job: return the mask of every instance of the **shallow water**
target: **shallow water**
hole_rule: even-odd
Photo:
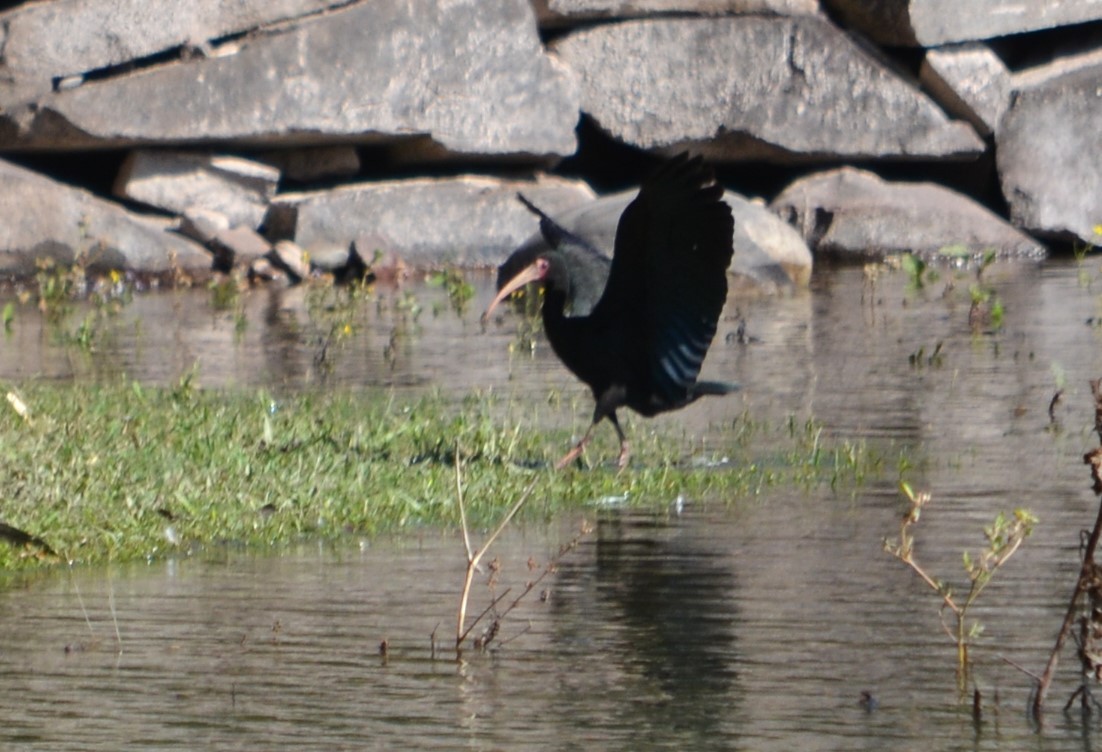
[[[347,747],[351,748],[912,749],[1088,749],[1096,732],[1057,712],[1074,687],[1073,652],[1067,648],[1043,730],[1025,718],[1030,681],[1007,661],[1039,673],[1060,623],[1078,566],[1079,529],[1091,525],[1098,505],[1080,456],[1096,443],[1088,379],[1102,375],[1102,331],[1088,322],[1101,311],[1102,283],[1087,287],[1073,263],[989,269],[989,281],[1006,305],[1005,325],[996,335],[973,335],[968,322],[967,274],[946,294],[948,275],[916,292],[901,273],[869,281],[859,269],[819,270],[813,292],[781,300],[733,300],[705,368],[707,377],[739,379],[745,391],[661,418],[725,450],[732,422],[745,412],[766,423],[814,415],[829,436],[863,440],[886,456],[906,445],[917,464],[905,477],[934,496],[916,532],[918,556],[932,571],[962,587],[961,551],[982,546],[982,529],[998,511],[1027,506],[1041,518],[1037,530],[982,597],[976,614],[986,628],[973,657],[986,711],[979,727],[956,701],[953,647],[940,630],[937,598],[882,550],[883,538],[897,534],[901,506],[892,471],[852,493],[787,488],[747,500],[654,499],[646,512],[603,504],[548,524],[514,530],[497,550],[503,587],[524,585],[529,557],[542,567],[585,520],[595,527],[544,582],[507,617],[493,653],[468,652],[459,664],[448,649],[464,559],[458,535],[427,530],[399,538],[349,542],[348,547],[305,547],[274,558],[228,549],[144,565],[56,572],[9,584],[0,595],[0,744],[42,749]],[[55,334],[21,307],[12,334],[0,338],[0,379],[108,377],[122,373],[150,382],[172,382],[193,368],[206,386],[441,388],[456,395],[487,388],[545,402],[549,389],[568,397],[546,411],[552,420],[584,426],[591,408],[583,391],[544,348],[508,355],[517,328],[514,315],[481,331],[476,315],[491,293],[486,277],[465,319],[452,314],[440,290],[410,287],[423,312],[415,318],[397,291],[359,309],[350,334],[318,357],[330,324],[291,296],[246,295],[243,333],[233,313],[212,313],[202,291],[141,296],[103,327],[94,354],[56,344]],[[1051,424],[1047,408],[1058,386],[1067,386]],[[857,705],[862,690],[880,702],[872,713]],[[644,432],[652,424],[634,419],[629,431]],[[435,629],[440,648],[434,660],[429,638]],[[751,343],[735,336],[741,318]]]

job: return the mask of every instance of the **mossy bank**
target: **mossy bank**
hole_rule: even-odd
[[[721,428],[728,445],[706,451],[695,437],[644,430],[638,421],[633,466],[621,474],[607,460],[615,455],[608,436],[593,443],[586,465],[555,473],[547,467],[571,438],[564,431],[539,428],[530,406],[480,393],[456,400],[437,396],[397,396],[387,391],[296,392],[277,396],[266,391],[202,391],[186,377],[173,387],[153,388],[127,381],[92,385],[0,384],[9,399],[0,405],[0,515],[9,545],[0,545],[0,567],[11,569],[59,562],[92,562],[185,554],[201,547],[226,544],[273,547],[311,537],[330,538],[375,534],[420,525],[458,527],[457,482],[474,525],[490,525],[518,496],[536,472],[544,476],[525,512],[531,520],[610,498],[624,498],[628,503],[653,504],[679,497],[729,503],[783,484],[855,486],[868,476],[895,472],[905,456],[887,458],[861,444],[828,439],[814,422],[792,418],[782,425],[767,426],[744,414]]]

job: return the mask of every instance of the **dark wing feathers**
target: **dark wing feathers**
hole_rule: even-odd
[[[642,187],[637,198],[623,211],[617,231],[613,261],[605,293],[594,312],[603,316],[630,317],[633,326],[643,328],[639,335],[641,362],[635,364],[648,372],[654,397],[660,405],[685,402],[713,338],[727,294],[726,271],[732,256],[733,219],[729,208],[722,200],[723,191],[699,157],[691,159],[683,154],[666,163]]]

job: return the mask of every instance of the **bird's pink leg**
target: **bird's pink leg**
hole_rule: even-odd
[[[627,467],[630,455],[630,451],[629,442],[625,439],[621,441],[620,453],[618,460],[618,467],[621,472]]]
[[[555,464],[555,469],[560,470],[569,465],[581,455],[590,440],[593,429],[597,423],[593,423],[579,442],[565,455]]]
[[[555,464],[555,470],[561,470],[570,464],[580,456],[590,440],[592,432],[602,418],[607,416],[615,429],[620,440],[620,452],[618,460],[618,467],[621,472],[626,468],[630,454],[630,446],[614,412],[614,411],[603,417],[599,411],[583,438]]]

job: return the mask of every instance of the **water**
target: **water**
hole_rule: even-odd
[[[941,630],[936,596],[882,550],[883,538],[897,534],[902,507],[892,473],[853,492],[787,489],[730,504],[708,499],[655,499],[644,511],[599,504],[547,524],[513,529],[494,551],[502,566],[500,587],[522,588],[586,522],[594,528],[506,619],[492,654],[450,652],[464,557],[457,534],[431,530],[263,557],[228,547],[173,561],[49,573],[10,583],[0,595],[0,743],[22,749],[455,748],[480,749],[1090,749],[1098,732],[1058,712],[1075,685],[1074,648],[1066,648],[1043,730],[1027,721],[1030,680],[1011,664],[1039,673],[1059,627],[1078,568],[1079,530],[1092,524],[1098,506],[1080,456],[1096,444],[1088,379],[1102,376],[1100,286],[1086,286],[1072,263],[990,269],[988,282],[1005,304],[1005,324],[998,334],[974,336],[968,322],[967,275],[946,294],[946,276],[921,291],[908,290],[903,274],[868,280],[859,269],[820,270],[812,293],[783,299],[733,301],[706,366],[706,376],[741,380],[744,392],[657,419],[702,435],[721,450],[732,422],[747,409],[757,421],[814,416],[829,436],[862,440],[888,457],[905,445],[916,463],[906,477],[934,495],[916,531],[918,560],[962,589],[961,551],[982,547],[982,529],[998,511],[1028,506],[1041,525],[985,592],[975,614],[986,628],[973,657],[985,708],[981,725],[956,701],[954,648]],[[453,315],[441,290],[410,287],[423,312],[412,318],[409,298],[393,291],[358,311],[350,334],[318,358],[330,326],[301,301],[259,293],[246,297],[242,314],[211,312],[203,291],[142,296],[102,328],[94,354],[57,344],[50,328],[21,307],[14,333],[0,339],[0,379],[129,377],[168,383],[191,371],[207,387],[436,389],[459,396],[480,387],[544,400],[551,389],[568,396],[550,414],[584,427],[590,408],[583,391],[544,349],[509,355],[516,319],[480,330],[476,315],[491,293],[486,277],[466,318]],[[490,597],[482,577],[470,609],[476,614]],[[880,703],[871,713],[858,705],[866,690]],[[1051,423],[1047,408],[1058,387],[1065,389]],[[741,345],[735,333],[740,319],[755,342]],[[652,424],[633,419],[629,431],[643,432]]]

